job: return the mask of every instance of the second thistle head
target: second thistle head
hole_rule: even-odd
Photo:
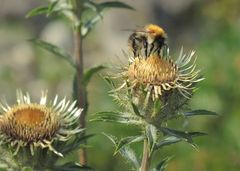
[[[195,62],[194,53],[193,51],[186,55],[182,50],[177,60],[173,60],[168,53],[164,58],[157,54],[152,54],[147,58],[143,58],[139,57],[133,58],[130,57],[130,62],[128,66],[126,66],[122,74],[125,83],[123,84],[127,85],[127,89],[131,91],[131,95],[133,103],[140,109],[145,116],[144,117],[150,122],[156,122],[158,123],[174,117],[184,106],[192,96],[196,83],[203,79],[199,76],[199,70],[195,70],[196,66]],[[158,104],[158,108],[156,111],[156,104]]]

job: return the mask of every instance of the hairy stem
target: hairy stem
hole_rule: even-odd
[[[85,123],[87,100],[85,87],[82,85],[81,80],[83,77],[84,70],[83,69],[83,58],[82,47],[83,45],[81,31],[81,22],[77,23],[77,27],[75,23],[74,38],[74,54],[76,67],[77,71],[76,80],[76,90],[75,95],[77,99],[77,103],[79,108],[84,108],[84,109],[80,117],[80,122],[79,120],[80,125],[82,128],[86,127],[86,123]],[[75,8],[75,13],[79,20],[80,21],[81,21],[81,14],[83,7],[83,1],[79,0],[75,0],[74,4]],[[79,160],[81,165],[86,165],[87,163],[87,154],[85,149],[81,149],[80,152],[80,158]]]
[[[146,139],[148,138],[144,139],[143,150],[143,154],[140,170],[138,171],[149,171],[151,158],[149,150],[148,139]]]

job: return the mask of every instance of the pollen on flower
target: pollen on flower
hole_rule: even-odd
[[[157,85],[160,86],[164,84],[164,83],[169,84],[173,84],[175,81],[177,77],[177,68],[175,64],[171,61],[169,60],[165,60],[155,55],[156,56],[151,56],[146,59],[142,59],[136,58],[136,60],[129,66],[128,73],[129,79],[132,79],[136,81],[136,82],[153,85]]]
[[[36,126],[44,121],[46,114],[46,108],[44,112],[44,107],[42,106],[37,106],[37,105],[32,107],[28,106],[25,106],[17,107],[13,113],[13,116],[15,116],[16,122],[19,124],[24,124],[30,127],[32,127]]]
[[[158,98],[159,95],[162,95],[162,91],[165,90],[170,90],[170,89],[175,87],[175,84],[178,77],[178,73],[177,66],[171,60],[167,60],[162,58],[157,55],[152,55],[146,59],[142,58],[135,58],[135,59],[130,65],[127,72],[127,76],[133,88],[138,86],[142,84],[146,86],[150,91],[154,91],[152,95],[153,99]]]

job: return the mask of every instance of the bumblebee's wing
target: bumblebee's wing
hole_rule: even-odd
[[[142,47],[143,42],[142,44],[142,40],[141,36],[140,36],[135,32],[133,33],[129,36],[128,43],[128,45],[130,49],[131,52],[132,50],[134,57],[140,56],[139,55],[140,52]]]

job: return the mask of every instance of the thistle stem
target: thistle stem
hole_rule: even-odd
[[[75,0],[73,6],[74,4],[75,9],[75,13],[79,20],[80,21],[79,24],[75,25],[74,34],[74,53],[76,68],[77,72],[76,79],[76,90],[75,94],[77,99],[77,103],[79,108],[84,108],[84,109],[80,117],[79,123],[82,128],[86,127],[86,123],[85,123],[87,100],[85,87],[81,84],[81,80],[83,77],[84,70],[83,69],[83,58],[82,47],[83,45],[81,31],[81,18],[83,6],[83,1],[79,0]],[[81,149],[80,152],[79,157],[80,157],[79,161],[81,165],[86,165],[87,163],[87,154],[85,149]]]
[[[143,155],[140,169],[138,170],[141,171],[149,171],[151,158],[149,150],[148,139],[144,139],[143,150]]]
[[[77,103],[79,108],[84,108],[84,109],[80,117],[79,123],[82,128],[85,128],[86,126],[85,120],[86,114],[86,108],[85,110],[86,102],[86,94],[85,89],[81,83],[81,79],[83,76],[83,65],[82,46],[82,40],[80,31],[75,31],[74,40],[75,38],[75,58],[77,70],[76,85],[77,83]],[[80,152],[80,164],[85,165],[86,165],[87,161],[87,155],[85,149],[81,149]]]

